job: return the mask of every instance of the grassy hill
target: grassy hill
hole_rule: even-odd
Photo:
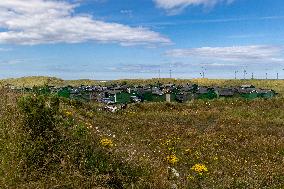
[[[188,104],[164,103],[150,103],[131,105],[125,110],[115,113],[101,111],[101,105],[94,103],[84,103],[51,97],[33,96],[23,97],[1,89],[0,94],[0,188],[160,188],[252,188],[284,188],[284,169],[283,165],[284,153],[284,98],[280,96],[269,100],[259,99],[249,101],[242,99],[218,99],[209,101],[197,100]],[[246,81],[259,87],[272,88],[282,92],[283,81],[256,81]],[[194,80],[194,82],[206,85],[227,85],[244,84],[244,81],[209,80]],[[140,81],[131,80],[126,82],[136,83]]]
[[[88,85],[93,85],[98,83],[98,81],[90,80],[65,80],[53,77],[35,76],[33,76],[31,77],[14,78],[8,79],[0,80],[0,85],[12,84],[12,85],[20,87],[25,87],[42,86],[47,84],[53,86],[64,86],[69,85],[73,86]]]

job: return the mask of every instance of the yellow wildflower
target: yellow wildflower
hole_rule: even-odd
[[[172,164],[176,164],[179,160],[176,155],[171,155],[167,156],[167,159],[168,163]]]
[[[113,147],[113,143],[112,140],[108,139],[104,138],[106,139],[101,139],[100,142],[100,144],[104,147],[110,148]]]
[[[171,140],[170,139],[166,141],[165,144],[167,146],[169,146],[171,144]]]
[[[72,112],[68,111],[67,111],[64,113],[68,116],[71,116],[72,114]]]
[[[185,150],[185,154],[187,155],[191,153],[191,148],[190,150],[189,148]]]
[[[87,122],[86,121],[87,128],[91,129],[93,126],[93,125]]]
[[[190,169],[192,170],[200,175],[204,175],[202,174],[209,171],[208,170],[207,167],[203,164],[196,164]]]

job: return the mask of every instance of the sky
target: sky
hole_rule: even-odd
[[[201,77],[212,78],[252,78],[264,78],[275,79],[278,73],[280,79],[284,79],[284,0],[278,0],[122,0],[0,0],[0,78],[11,78],[27,76],[51,76],[66,79],[92,79],[101,80],[133,78],[170,78],[197,78]]]

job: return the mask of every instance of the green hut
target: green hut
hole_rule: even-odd
[[[240,96],[246,99],[251,100],[258,98],[258,94],[259,95],[256,91],[250,91],[252,92],[243,93],[239,94],[242,95]]]
[[[119,93],[116,93],[116,95],[115,102],[121,104],[127,104],[131,102],[131,96],[136,95],[131,93],[130,93],[123,91]]]
[[[137,94],[133,92],[131,93],[124,91],[110,91],[106,96],[110,98],[110,99],[116,103],[121,104],[127,104],[132,102],[132,98],[133,96],[137,96]]]
[[[59,97],[70,98],[70,94],[71,94],[70,90],[67,88],[64,88],[60,89],[57,93],[57,94]]]
[[[258,91],[258,97],[268,99],[272,98],[276,96],[276,92],[273,90],[262,90],[264,89]]]
[[[197,99],[214,99],[219,97],[218,91],[214,90],[216,89],[210,88],[199,88],[197,92]]]
[[[152,102],[162,102],[166,101],[166,95],[163,94],[163,95],[154,94],[150,91],[146,91],[148,92],[143,92],[145,93],[141,94],[141,97],[143,101]]]

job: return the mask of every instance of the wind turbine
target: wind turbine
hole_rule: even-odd
[[[245,81],[246,77],[247,72],[245,68],[243,72],[244,74],[244,79]]]
[[[235,81],[237,79],[237,75],[238,71],[235,71]]]
[[[202,66],[202,73],[200,73],[203,79],[205,78],[205,72],[207,69],[206,68]]]

